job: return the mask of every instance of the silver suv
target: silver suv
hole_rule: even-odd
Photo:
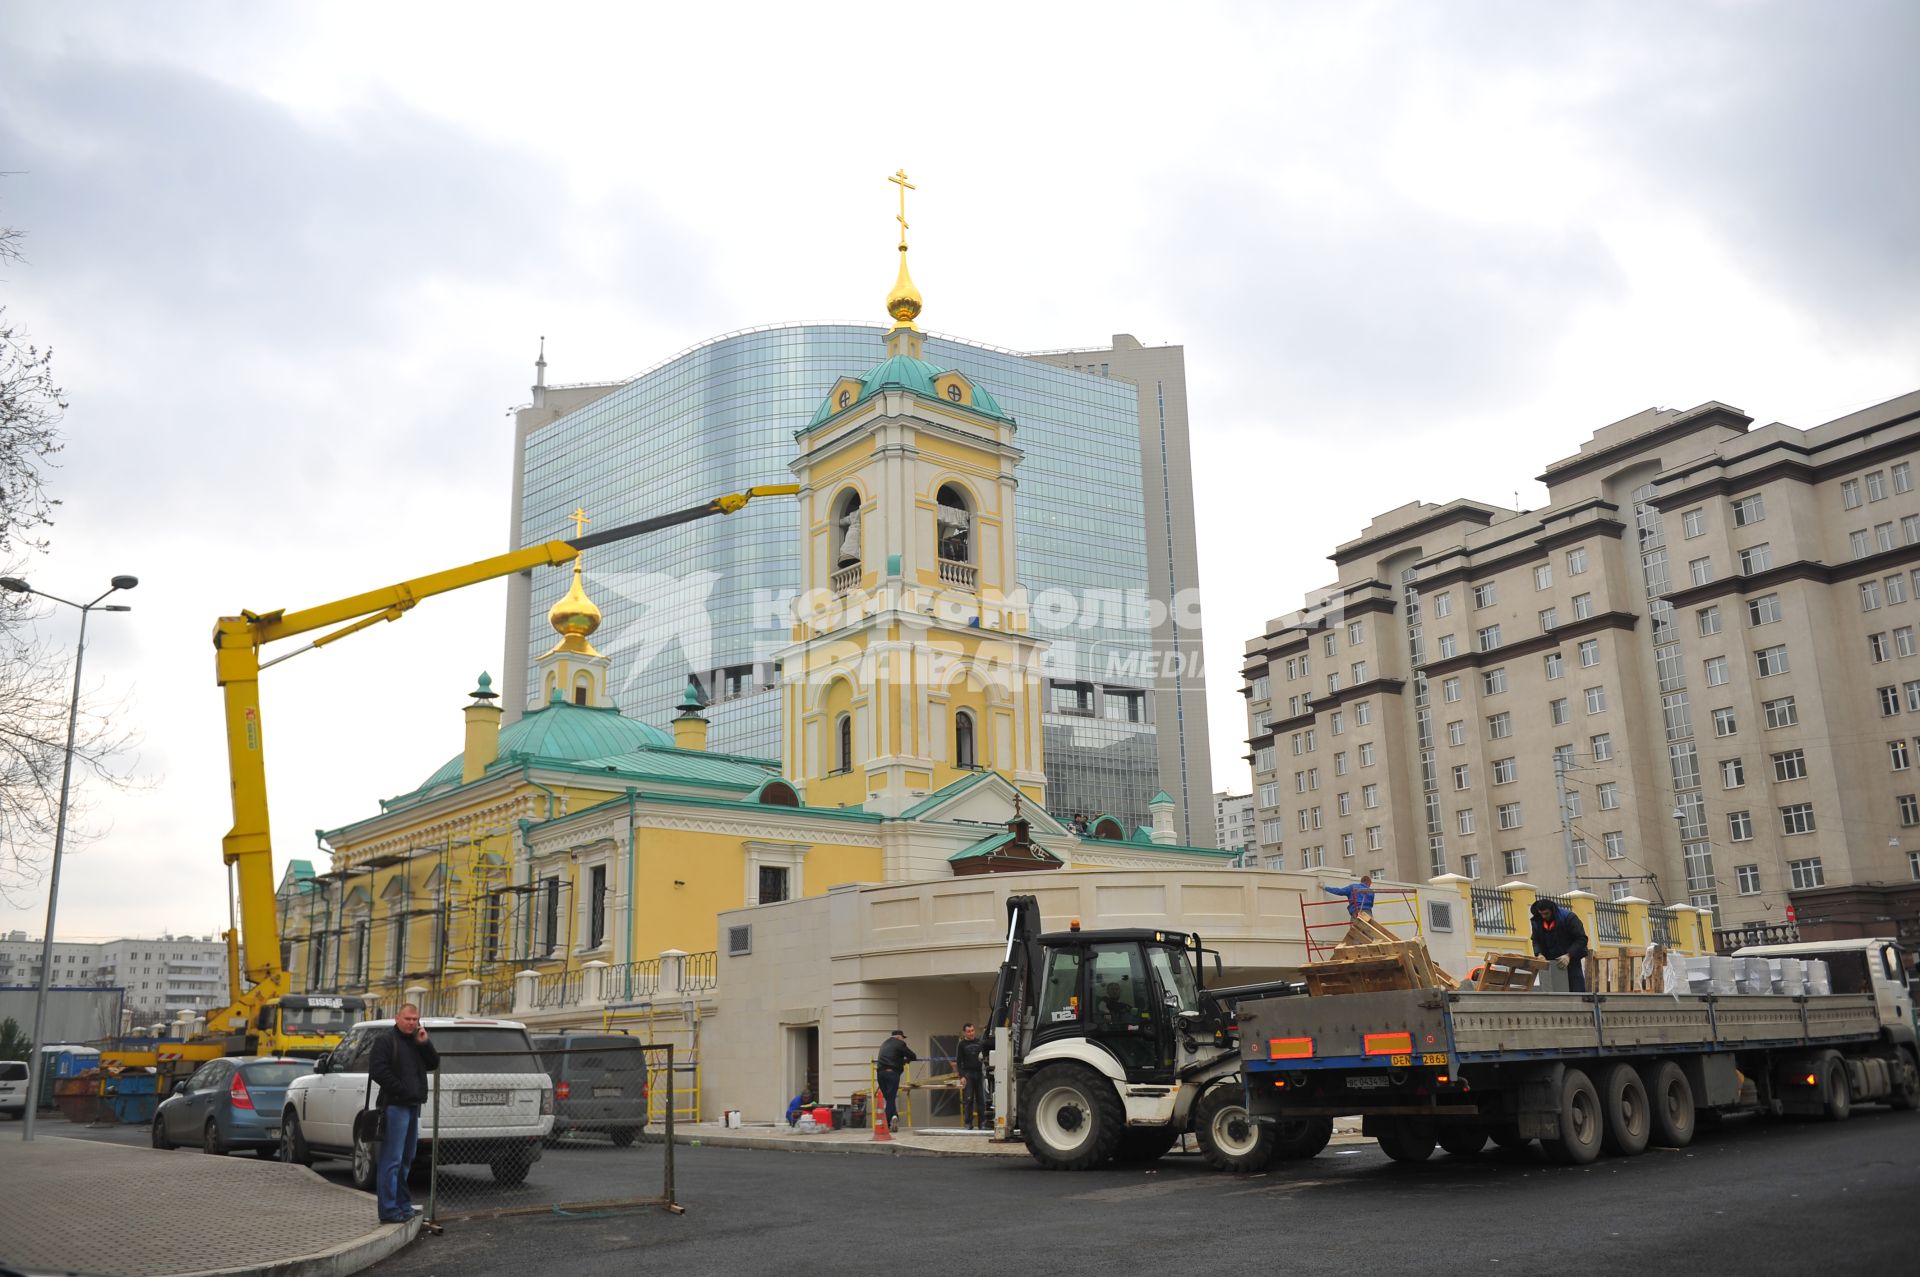
[[[29,1067],[25,1061],[0,1061],[0,1116],[19,1118],[24,1117]]]
[[[521,1183],[540,1154],[554,1123],[554,1089],[522,1023],[503,1020],[468,1018],[426,1018],[421,1021],[440,1056],[439,1071],[429,1075],[429,1100],[423,1105],[416,1167],[426,1167],[437,1143],[439,1164],[489,1164],[496,1182],[506,1185]],[[295,1079],[288,1088],[279,1131],[279,1160],[306,1165],[320,1157],[351,1157],[353,1184],[372,1192],[377,1160],[377,1090],[367,1073],[372,1046],[378,1035],[393,1031],[391,1018],[355,1024],[335,1049],[317,1060],[314,1073]],[[436,1090],[440,1126],[436,1129]]]

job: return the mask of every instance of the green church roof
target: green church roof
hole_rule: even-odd
[[[846,412],[885,389],[903,389],[930,399],[938,399],[933,380],[949,371],[922,359],[903,354],[890,357],[863,376],[860,394]],[[948,406],[1002,420],[1011,420],[992,395],[969,377],[974,399],[972,405],[952,404]],[[834,417],[841,411],[830,396],[823,401],[806,428],[798,433],[804,434]]]
[[[500,732],[496,765],[516,766],[549,763],[578,763],[621,755],[637,749],[672,748],[671,732],[623,716],[614,708],[576,705],[557,699],[526,714]],[[456,754],[411,792],[382,804],[389,808],[448,784],[459,784],[463,769],[463,754]]]

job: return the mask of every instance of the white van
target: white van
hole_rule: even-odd
[[[24,1118],[29,1067],[25,1061],[0,1060],[0,1117]]]
[[[553,1086],[523,1024],[514,1021],[462,1017],[421,1019],[441,1059],[438,1071],[429,1075],[429,1100],[423,1105],[416,1167],[427,1166],[437,1143],[439,1164],[489,1164],[498,1184],[519,1184],[537,1160],[555,1119]],[[353,1184],[372,1192],[377,1161],[377,1090],[367,1072],[374,1039],[393,1030],[393,1019],[357,1023],[334,1049],[317,1060],[314,1073],[294,1079],[287,1092],[278,1136],[280,1160],[305,1165],[320,1157],[351,1157]]]

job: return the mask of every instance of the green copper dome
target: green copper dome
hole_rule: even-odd
[[[850,411],[882,390],[903,389],[930,399],[940,399],[934,388],[934,380],[947,371],[925,360],[904,354],[897,354],[888,358],[863,377],[861,390],[855,402],[844,411]],[[1002,420],[1011,420],[991,394],[969,378],[974,398],[971,405],[948,404],[947,406]],[[830,396],[823,401],[806,429],[811,430],[839,414]]]
[[[556,700],[529,712],[500,732],[496,766],[502,763],[516,766],[546,762],[580,762],[647,748],[673,748],[673,739],[669,731],[624,717],[615,708],[579,706],[563,700]],[[460,782],[464,756],[457,754],[423,782],[415,794],[422,794],[444,784]]]

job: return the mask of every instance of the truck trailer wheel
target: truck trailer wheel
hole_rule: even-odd
[[[1902,1049],[1896,1052],[1896,1057],[1891,1066],[1895,1073],[1894,1088],[1888,1102],[1894,1109],[1910,1111],[1920,1107],[1920,1067],[1911,1051]]]
[[[1653,1067],[1647,1077],[1652,1125],[1651,1142],[1661,1147],[1684,1148],[1690,1144],[1696,1128],[1697,1115],[1691,1086],[1683,1070],[1671,1061],[1661,1061]]]
[[[1519,1132],[1517,1124],[1508,1122],[1489,1126],[1489,1136],[1497,1147],[1506,1150],[1525,1149],[1533,1143],[1532,1137],[1522,1136]]]
[[[1602,1148],[1605,1120],[1599,1093],[1586,1073],[1579,1069],[1569,1068],[1564,1071],[1559,1100],[1559,1137],[1542,1141],[1543,1147],[1552,1160],[1569,1165],[1586,1165],[1596,1160]]]
[[[1604,1076],[1601,1093],[1604,1121],[1604,1147],[1609,1154],[1627,1156],[1637,1155],[1645,1151],[1651,1135],[1650,1103],[1645,1084],[1632,1066],[1621,1062],[1611,1067]]]
[[[1195,1109],[1193,1123],[1203,1157],[1213,1169],[1236,1173],[1257,1173],[1265,1170],[1273,1159],[1278,1133],[1275,1128],[1255,1122],[1247,1110],[1242,1089],[1236,1082],[1227,1081],[1210,1089],[1202,1096]],[[1292,1123],[1283,1123],[1282,1130]]]
[[[1274,1160],[1305,1160],[1314,1157],[1328,1145],[1333,1132],[1333,1118],[1318,1117],[1293,1120],[1284,1120],[1272,1129]]]
[[[1825,1072],[1825,1096],[1823,1106],[1823,1115],[1826,1120],[1835,1122],[1844,1121],[1851,1116],[1851,1094],[1846,1065],[1843,1059],[1836,1055],[1829,1059]]]
[[[1124,1111],[1112,1084],[1083,1066],[1067,1063],[1045,1064],[1022,1089],[1020,1114],[1024,1141],[1031,1155],[1047,1170],[1086,1170],[1110,1161],[1118,1151],[1125,1124]]]
[[[1418,1118],[1390,1118],[1382,1118],[1376,1139],[1382,1151],[1392,1160],[1409,1163],[1424,1162],[1431,1157],[1437,1142],[1437,1132],[1434,1123]]]
[[[1448,1122],[1437,1124],[1437,1139],[1441,1148],[1450,1155],[1460,1157],[1474,1157],[1481,1153],[1489,1139],[1486,1127],[1473,1123]]]

